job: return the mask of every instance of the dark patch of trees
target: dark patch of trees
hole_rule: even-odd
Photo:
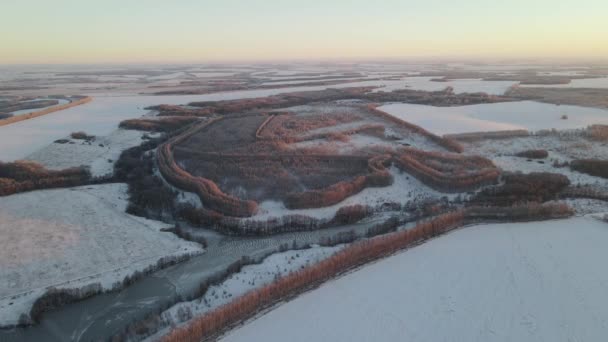
[[[548,157],[548,153],[546,150],[542,149],[537,149],[535,150],[526,150],[515,154],[515,156],[524,158],[533,159],[544,159]]]
[[[178,116],[174,117],[170,117],[154,119],[131,119],[122,121],[119,125],[120,128],[155,132],[170,132],[187,126],[195,122],[200,121],[195,117],[187,117]]]
[[[573,170],[595,176],[604,178],[608,178],[608,160],[588,159],[583,159],[579,160],[575,160],[570,162],[570,168]]]
[[[497,183],[500,173],[499,169],[489,160],[485,158],[477,156],[465,156],[458,154],[453,154],[424,151],[412,148],[403,148],[395,154],[395,165],[413,176],[425,184],[439,191],[446,192],[453,192],[472,191],[484,186]]]
[[[402,224],[398,217],[392,217],[387,220],[381,223],[375,225],[369,228],[366,233],[366,237],[371,237],[379,235],[385,234],[396,231],[398,227]]]
[[[148,139],[140,145],[126,150],[122,152],[120,157],[115,164],[114,173],[117,180],[128,183],[129,204],[127,209],[127,213],[139,216],[151,216],[155,218],[161,218],[165,215],[171,215],[174,210],[174,201],[177,194],[164,184],[164,183],[158,176],[154,174],[154,156],[153,151],[165,138]]]
[[[366,217],[372,212],[371,207],[358,204],[356,205],[347,206],[339,208],[334,217],[333,222],[338,225],[342,225],[355,223],[361,220]]]
[[[45,169],[42,165],[35,162],[27,161],[15,161],[17,162],[7,163],[0,162],[0,196],[4,196],[27,191],[52,188],[71,187],[87,184],[92,181],[89,170],[85,168],[71,168],[57,171]]]
[[[557,198],[560,191],[570,185],[570,181],[566,176],[559,174],[542,172],[526,174],[518,173],[507,173],[502,175],[503,184],[495,187],[485,189],[481,191],[473,198],[472,202],[484,205],[509,206],[520,203],[531,202],[537,202],[542,203]]]
[[[86,133],[82,131],[78,131],[70,134],[70,137],[73,139],[83,140],[87,141],[91,141],[95,139],[95,136],[93,135],[89,135]]]

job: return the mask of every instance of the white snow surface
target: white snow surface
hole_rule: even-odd
[[[494,341],[603,341],[608,333],[608,296],[606,289],[608,274],[605,269],[608,238],[608,224],[589,217],[582,217],[558,221],[479,225],[459,230],[363,268],[322,286],[289,302],[229,333],[221,340],[228,342],[251,341]]]
[[[159,231],[170,226],[164,223],[129,215],[124,212],[127,204],[127,184],[107,184],[64,189],[33,191],[0,198],[0,252],[0,325],[16,324],[20,314],[29,312],[32,303],[50,287],[61,288],[79,288],[91,284],[100,283],[103,288],[111,288],[114,283],[135,272],[155,264],[161,258],[167,256],[177,256],[202,252],[200,245],[182,240],[171,233]]]
[[[29,155],[26,159],[38,162],[47,167],[45,168],[58,170],[73,167],[85,166],[89,168],[93,177],[109,175],[113,173],[114,164],[119,158],[123,150],[142,144],[142,136],[147,133],[140,131],[119,129],[104,137],[96,137],[94,141],[90,142],[76,139],[69,139],[71,143],[53,143]]]
[[[451,107],[444,107],[399,103],[383,105],[377,108],[394,116],[418,125],[436,134],[448,134],[472,132],[510,130],[524,129],[534,131],[545,129],[566,129],[583,128],[592,124],[608,124],[608,110],[566,105],[556,105],[530,101],[519,101]],[[567,115],[569,119],[562,119],[562,115]]]

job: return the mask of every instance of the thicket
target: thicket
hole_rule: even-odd
[[[209,116],[213,113],[210,110],[197,108],[196,109],[188,108],[182,106],[172,105],[168,105],[164,104],[164,105],[153,106],[144,108],[147,110],[153,110],[158,111],[158,116],[189,116],[198,117],[205,116]]]
[[[519,137],[526,137],[531,134],[526,130],[507,130],[505,131],[498,131],[478,132],[464,133],[452,134],[448,134],[443,136],[444,138],[449,139],[461,141],[473,141],[491,139],[507,139]]]
[[[159,146],[156,154],[158,167],[160,172],[166,180],[175,186],[187,191],[196,193],[207,208],[232,216],[241,217],[249,217],[256,213],[257,209],[257,203],[253,201],[243,200],[225,193],[211,180],[201,177],[196,177],[181,168],[175,161],[172,150],[173,146],[178,144],[183,141],[202,128],[214,122],[216,120],[211,120],[201,125],[198,125],[178,135]]]
[[[247,219],[225,216],[221,213],[203,208],[197,208],[189,204],[184,204],[179,206],[177,211],[178,215],[193,226],[202,227],[207,227],[227,235],[252,236],[258,236],[283,233],[294,231],[316,230],[322,227],[324,221],[302,215],[287,215],[279,217],[274,217],[264,220]]]
[[[349,113],[334,113],[331,115],[325,115],[321,114],[317,115],[298,116],[291,114],[276,115],[271,117],[261,125],[256,133],[256,137],[264,139],[279,139],[285,141],[289,141],[293,139],[297,136],[310,131],[321,128],[334,126],[340,124],[353,122],[361,120],[359,116]]]
[[[562,198],[584,198],[600,200],[604,201],[608,201],[608,192],[605,191],[597,187],[588,185],[582,186],[578,185],[576,186],[570,186],[561,191],[559,195],[561,199]]]
[[[548,157],[548,153],[546,150],[542,149],[537,149],[535,150],[526,150],[515,154],[515,156],[524,158],[535,159],[544,159]]]
[[[45,169],[41,164],[30,161],[17,161],[9,163],[0,162],[0,196],[4,196],[27,191],[52,188],[71,187],[87,184],[92,181],[91,175],[88,169],[84,168],[71,168],[57,171]]]
[[[408,89],[400,89],[389,92],[382,92],[382,91],[366,93],[362,98],[372,102],[395,102],[410,103],[437,106],[458,106],[487,103],[492,103],[510,101],[514,101],[514,99],[509,97],[503,96],[491,95],[482,92],[474,93],[454,93],[453,87],[449,86],[440,91],[428,91]]]
[[[608,141],[608,125],[592,125],[587,128],[587,134],[590,139],[598,141]]]
[[[563,218],[572,216],[575,212],[569,206],[563,203],[555,203],[543,204],[535,202],[529,202],[527,203],[514,205],[506,207],[478,206],[468,207],[465,211],[465,217],[468,222],[485,222],[492,221],[507,222],[530,221],[552,219]]]
[[[91,141],[95,139],[95,136],[93,135],[89,135],[86,133],[82,131],[78,131],[76,132],[72,132],[70,135],[72,139],[76,139],[81,140]]]
[[[367,187],[384,187],[392,184],[393,178],[386,168],[384,164],[390,162],[390,156],[386,155],[382,155],[370,159],[368,163],[370,172],[369,174],[363,176],[359,176],[349,181],[343,181],[332,185],[324,189],[316,190],[311,190],[303,192],[287,194],[284,202],[287,208],[293,209],[326,207],[336,204],[349,197],[358,193]]]
[[[321,219],[298,214],[286,215],[278,217],[272,217],[264,220],[256,219],[244,219],[225,216],[216,212],[210,211],[203,208],[197,208],[189,204],[183,204],[178,207],[177,213],[179,217],[193,226],[209,228],[227,235],[250,236],[263,236],[279,234],[298,231],[309,231],[355,223],[365,218],[374,213],[374,209],[368,206],[360,205],[347,206],[339,209],[337,213],[330,219]]]
[[[119,125],[120,128],[156,132],[170,132],[185,127],[199,120],[195,117],[185,117],[177,116],[175,117],[170,117],[155,119],[131,119],[122,121]]]
[[[336,225],[343,225],[355,223],[363,219],[372,213],[372,208],[368,206],[364,205],[356,204],[358,205],[352,205],[339,208],[331,222]]]
[[[579,160],[575,160],[570,162],[570,168],[573,170],[595,176],[604,178],[608,178],[608,160],[588,159],[583,159]]]
[[[509,206],[516,204],[528,202],[537,202],[541,203],[557,198],[560,191],[570,185],[570,181],[566,176],[559,174],[542,172],[525,174],[519,173],[506,173],[502,175],[503,184],[493,187],[484,189],[477,194],[472,200],[473,203],[479,203],[484,205]]]
[[[150,216],[159,219],[166,215],[171,215],[174,211],[174,201],[176,197],[176,193],[166,186],[162,180],[154,173],[154,158],[153,150],[166,139],[164,138],[155,138],[146,141],[140,145],[126,150],[122,152],[114,167],[114,174],[116,179],[120,181],[128,184],[129,204],[127,208],[128,213],[139,216]]]
[[[425,184],[439,191],[446,192],[459,192],[475,190],[483,186],[497,183],[500,173],[499,169],[489,160],[485,158],[477,156],[465,156],[457,154],[449,154],[445,153],[424,151],[411,148],[405,148],[396,152],[395,161],[396,166],[407,172]]]

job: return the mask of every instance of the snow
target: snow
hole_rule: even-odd
[[[112,175],[115,162],[119,159],[121,152],[129,148],[140,145],[145,132],[130,130],[119,129],[104,137],[97,137],[91,143],[81,140],[73,139],[69,139],[71,143],[53,143],[48,146],[37,151],[30,155],[25,159],[38,162],[50,169],[54,169],[58,170],[72,167],[87,166],[91,171],[92,176],[96,177],[108,175]]]
[[[171,233],[159,231],[170,226],[163,223],[129,215],[124,212],[127,205],[127,184],[107,184],[64,189],[36,191],[8,196],[0,198],[0,252],[0,325],[16,324],[21,313],[28,313],[34,300],[40,296],[51,286],[58,288],[78,288],[99,282],[106,290],[129,274],[155,264],[161,258],[167,256],[178,256],[203,252],[200,246],[180,239]]]
[[[346,206],[359,204],[372,206],[379,206],[387,202],[406,203],[409,201],[421,201],[425,199],[438,198],[445,196],[455,196],[452,194],[444,194],[436,191],[428,187],[413,177],[393,166],[388,169],[394,177],[394,181],[392,185],[385,187],[370,187],[334,205],[321,208],[307,209],[289,209],[281,202],[270,200],[259,203],[258,212],[255,216],[251,217],[252,220],[266,220],[266,219],[298,214],[320,219],[330,219],[334,217],[339,208]]]
[[[444,107],[399,103],[383,105],[377,108],[394,116],[418,125],[436,134],[449,134],[471,132],[509,130],[524,129],[534,131],[545,129],[564,129],[583,128],[592,124],[608,124],[608,110],[566,105],[561,106],[531,101],[522,101],[518,102],[508,102],[451,107]],[[568,116],[567,120],[560,119],[564,115]]]
[[[327,258],[344,247],[344,244],[332,247],[322,247],[316,246],[302,250],[294,250],[273,254],[264,259],[262,263],[245,266],[241,271],[230,276],[218,285],[210,286],[204,296],[193,301],[181,302],[163,312],[162,317],[165,325],[178,325],[190,318],[210,311],[222,305],[226,304],[250,291],[268,284],[278,277],[286,275]],[[156,335],[162,335],[165,330]]]
[[[608,273],[604,270],[607,256],[608,225],[589,217],[582,217],[559,221],[481,225],[462,229],[356,271],[324,285],[289,302],[229,333],[221,340],[226,342],[255,341],[542,341],[602,341],[608,333],[608,296],[606,292]]]

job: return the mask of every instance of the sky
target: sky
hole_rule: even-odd
[[[563,58],[608,59],[608,0],[602,0],[375,0],[281,0],[0,0],[0,64],[197,62],[350,59],[439,58]]]

